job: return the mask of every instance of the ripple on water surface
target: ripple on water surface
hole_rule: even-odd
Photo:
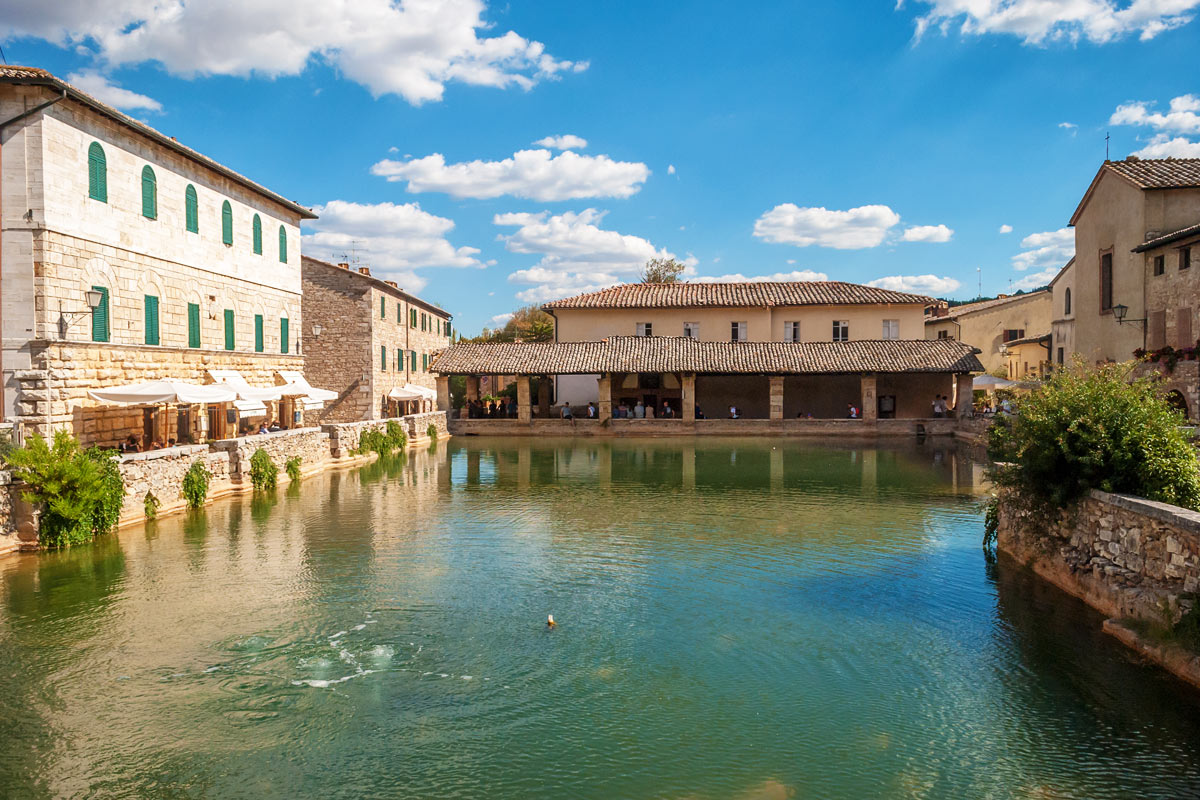
[[[791,442],[702,440],[532,441],[467,439],[353,472],[327,473],[272,498],[221,501],[197,516],[169,518],[69,552],[17,559],[1,566],[5,600],[0,610],[0,714],[12,723],[0,756],[0,795],[7,796],[761,798],[1053,797],[1057,798],[1200,797],[1200,708],[1194,695],[1138,663],[1101,634],[1095,615],[1018,571],[986,564],[979,550],[978,465],[950,444],[910,443],[874,448]]]

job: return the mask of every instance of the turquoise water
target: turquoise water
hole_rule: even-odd
[[[728,440],[540,441],[467,438],[398,461],[313,478],[273,498],[223,500],[195,516],[167,518],[72,551],[0,560],[0,797],[328,798],[1061,798],[1200,797],[1200,705],[1195,694],[1134,658],[1099,631],[1098,616],[1004,563],[990,567],[980,554],[979,466],[951,444],[907,443],[895,447]]]

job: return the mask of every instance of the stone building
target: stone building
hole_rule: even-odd
[[[923,312],[931,298],[901,292],[841,282],[795,282],[697,283],[684,282],[668,284],[626,284],[548,303],[542,307],[555,318],[556,342],[594,341],[616,336],[679,337],[710,342],[837,342],[923,339]],[[576,405],[598,400],[597,375],[562,375],[556,381],[556,399]],[[743,378],[710,376],[701,381],[713,406],[737,403],[742,396]],[[663,389],[678,390],[677,384]]]
[[[924,334],[927,339],[949,338],[961,341],[981,350],[980,359],[988,372],[1006,371],[1008,361],[1006,350],[1009,343],[1049,333],[1051,328],[1051,291],[1045,289],[1018,295],[1002,296],[994,299],[950,307],[945,302],[931,305],[924,323]]]
[[[347,263],[333,264],[305,256],[301,262],[304,317],[307,325],[305,375],[310,383],[338,392],[338,399],[328,403],[320,419],[326,422],[357,421],[433,409],[437,387],[430,366],[433,355],[449,346],[452,329],[450,313],[399,288],[396,283],[372,277],[367,266],[352,270]]]
[[[178,415],[148,408],[116,409],[97,406],[86,391],[164,378],[194,383],[210,382],[209,370],[235,370],[252,385],[267,387],[279,382],[279,371],[301,371],[300,220],[314,218],[308,210],[91,97],[41,69],[0,66],[0,155],[2,159],[0,269],[0,330],[2,334],[0,410],[24,432],[68,428],[86,443],[113,444],[131,433],[160,439],[221,438],[237,420],[233,408],[185,409]]]
[[[1074,293],[1075,281],[1075,261],[1073,257],[1058,273],[1050,283],[1052,316],[1051,325],[1051,340],[1053,363],[1064,366],[1075,351],[1075,316],[1076,310]]]

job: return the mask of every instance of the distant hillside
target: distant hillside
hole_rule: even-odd
[[[999,295],[993,296],[978,297],[970,299],[962,300],[946,298],[937,298],[941,301],[946,302],[948,306],[952,307],[999,299]],[[1028,290],[1020,290],[1007,294],[1008,298],[1036,292],[1042,291],[1048,288],[1048,285]]]

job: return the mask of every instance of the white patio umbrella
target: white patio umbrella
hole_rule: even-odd
[[[99,402],[110,405],[142,405],[166,403],[182,404],[187,405],[231,402],[236,399],[238,393],[231,387],[223,384],[199,385],[168,379],[88,391],[88,396]]]
[[[997,389],[1013,387],[1019,385],[1017,382],[985,374],[973,378],[972,386],[974,390],[993,391]]]

